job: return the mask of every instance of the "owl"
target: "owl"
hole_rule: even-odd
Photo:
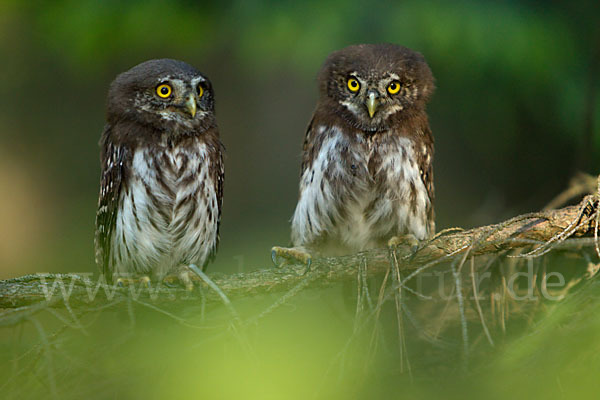
[[[408,237],[418,240],[425,239],[434,233],[433,139],[426,112],[426,105],[434,90],[434,79],[431,71],[422,55],[405,47],[391,44],[363,44],[350,46],[329,55],[318,76],[320,97],[308,127],[303,146],[299,198],[292,220],[291,232],[293,248],[275,247],[271,250],[276,265],[280,257],[299,260],[310,265],[312,254],[333,256],[358,252],[366,249],[398,244]]]
[[[197,70],[184,62],[168,59],[145,61],[117,76],[110,86],[107,104],[107,121],[100,140],[101,180],[95,231],[95,261],[108,279],[117,278],[117,283],[132,276],[141,277],[149,282],[150,278],[161,279],[168,275],[177,275],[188,290],[193,288],[190,264],[203,268],[215,254],[218,245],[224,181],[223,146],[219,138],[214,109],[214,93],[210,81]]]

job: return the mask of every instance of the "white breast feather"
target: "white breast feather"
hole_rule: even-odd
[[[114,263],[113,268],[114,273],[146,273],[150,271],[159,276],[163,276],[184,260],[202,265],[215,246],[217,238],[217,218],[218,212],[215,186],[208,172],[206,145],[201,144],[192,151],[182,147],[176,147],[165,151],[167,161],[171,164],[173,172],[164,172],[163,181],[171,190],[175,198],[160,185],[157,179],[157,167],[147,149],[140,149],[135,152],[132,164],[129,191],[122,193],[122,206],[118,214],[112,241],[113,253],[120,252],[123,261]],[[147,193],[146,186],[150,187],[154,196],[171,212],[167,223],[159,216],[155,206]],[[198,178],[185,185],[179,183],[195,171],[199,174]],[[178,204],[191,195],[195,197],[186,205],[178,208]],[[195,219],[201,219],[197,229],[192,228]],[[212,218],[208,218],[208,207],[213,207]],[[192,221],[187,220],[191,212],[190,208],[194,208]],[[176,235],[179,230],[184,233],[177,241]],[[186,158],[185,170],[181,170]],[[162,167],[163,172],[171,169]],[[202,186],[203,193],[197,193]]]
[[[352,172],[343,169],[343,164],[339,162],[340,148],[349,144],[349,156],[366,168],[370,155],[354,143],[354,148],[337,127],[333,127],[323,142],[319,152],[312,165],[302,175],[300,185],[300,197],[292,221],[292,240],[295,246],[308,246],[319,241],[320,237],[324,235],[337,239],[342,246],[353,251],[358,251],[381,245],[376,240],[386,236],[390,237],[397,234],[410,233],[419,239],[427,238],[427,209],[430,201],[415,158],[414,144],[409,138],[397,138],[395,144],[399,149],[387,153],[380,168],[387,172],[386,188],[391,189],[382,193],[376,193],[373,182],[365,179],[347,177]],[[352,198],[346,199],[344,219],[334,213],[337,198],[331,185],[326,179],[322,185],[324,171],[328,168],[332,168],[330,174],[335,177],[344,175],[352,181]],[[414,214],[410,209],[410,182],[414,184],[417,193]],[[367,217],[364,210],[376,200],[378,205]],[[323,134],[327,128],[320,126],[317,134]],[[327,215],[333,215],[332,221]]]
[[[292,221],[292,240],[295,245],[301,245],[310,241],[324,231],[331,228],[332,222],[320,216],[317,210],[331,210],[333,207],[333,194],[328,182],[324,178],[323,172],[328,168],[330,154],[335,153],[335,149],[338,142],[341,138],[341,135],[332,135],[323,141],[319,154],[311,166],[305,170],[301,178],[300,187],[300,196]],[[318,133],[322,135],[326,127],[318,127]]]

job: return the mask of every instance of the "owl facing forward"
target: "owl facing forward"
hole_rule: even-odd
[[[292,248],[273,247],[273,256],[275,263],[279,257],[299,259],[310,264],[311,254],[330,255],[347,254],[396,242],[399,237],[410,235],[421,241],[434,233],[433,139],[426,114],[426,105],[434,89],[434,78],[423,56],[405,47],[389,44],[374,45],[364,44],[348,47],[330,54],[318,76],[320,97],[305,137],[302,156],[299,198],[292,220]]]
[[[107,278],[134,276],[161,278],[168,274],[176,274],[190,288],[188,265],[193,264],[203,268],[215,253],[218,246],[224,176],[223,157],[223,146],[220,141],[214,113],[214,95],[210,81],[194,68],[181,61],[162,59],[144,62],[119,75],[110,86],[107,107],[107,122],[100,141],[101,151],[101,183],[96,222],[95,245],[96,261]]]

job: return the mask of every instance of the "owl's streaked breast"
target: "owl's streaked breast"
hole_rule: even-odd
[[[203,143],[197,142],[192,145],[170,147],[166,146],[139,148],[134,153],[128,183],[121,194],[121,203],[112,240],[113,269],[116,274],[129,272],[144,273],[150,271],[156,276],[161,277],[178,265],[193,263],[202,265],[216,246],[219,213],[216,184],[213,180],[209,170],[211,159],[207,145]]]
[[[322,136],[320,147],[313,162],[303,173],[300,184],[300,196],[292,222],[292,240],[296,246],[318,246],[322,253],[341,254],[382,246],[391,236],[411,233],[419,239],[425,239],[429,233],[427,213],[430,202],[415,156],[414,143],[411,139],[390,135],[378,143],[371,142],[360,135],[353,136],[343,133],[340,128],[317,127],[317,134]]]

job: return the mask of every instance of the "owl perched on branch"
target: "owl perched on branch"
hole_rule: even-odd
[[[311,253],[323,255],[340,255],[377,247],[398,244],[404,236],[423,240],[434,233],[433,139],[426,114],[426,105],[434,89],[434,78],[423,56],[405,47],[389,44],[374,45],[364,44],[348,47],[330,54],[323,66],[318,77],[320,97],[305,137],[302,156],[299,198],[292,221],[292,248],[273,247],[273,260],[278,265],[280,257],[299,260],[310,265]]]
[[[223,146],[220,141],[214,111],[214,94],[210,81],[194,68],[181,61],[163,59],[144,62],[119,75],[110,86],[107,108],[107,123],[101,138],[101,183],[96,223],[95,245],[96,261],[107,278],[115,277],[120,282],[127,276],[143,276],[149,282],[149,276],[160,279],[169,274],[176,274],[189,290],[193,287],[188,266],[194,264],[204,268],[217,251],[224,181]]]

